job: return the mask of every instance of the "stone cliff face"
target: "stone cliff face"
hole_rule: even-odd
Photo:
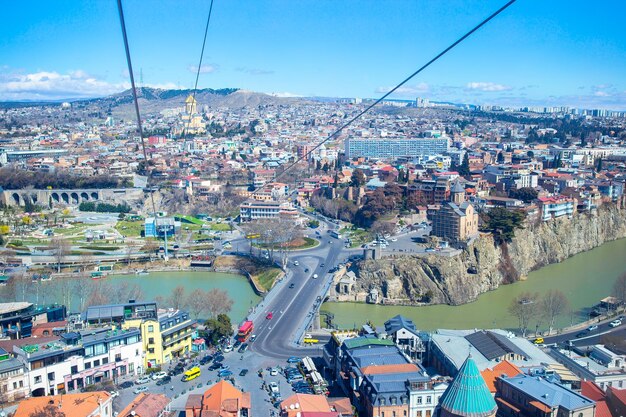
[[[377,302],[393,304],[446,304],[457,305],[473,301],[482,293],[495,289],[500,285],[522,279],[531,271],[552,263],[556,263],[576,254],[597,247],[606,242],[626,237],[626,210],[621,210],[612,204],[606,204],[593,214],[578,214],[571,219],[561,218],[535,225],[527,225],[525,229],[517,230],[514,239],[506,245],[497,248],[491,235],[482,235],[467,248],[458,255],[450,257],[433,255],[423,256],[397,256],[376,260],[363,261],[358,266],[356,292],[362,296],[357,299],[362,299],[373,290],[379,294]]]

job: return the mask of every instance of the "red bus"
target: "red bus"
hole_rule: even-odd
[[[242,342],[242,343],[246,341],[252,333],[254,329],[254,326],[252,321],[248,320],[243,323],[240,327],[238,331],[237,338],[238,341]]]

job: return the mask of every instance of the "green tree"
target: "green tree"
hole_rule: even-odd
[[[216,345],[222,337],[227,337],[231,336],[233,331],[232,326],[231,320],[229,316],[225,314],[220,314],[215,318],[211,318],[205,322],[205,326],[207,334],[207,337],[211,344]]]
[[[351,180],[350,185],[354,187],[362,187],[366,182],[366,177],[364,173],[359,169],[355,169],[352,174],[351,176]]]
[[[493,234],[495,242],[499,244],[510,241],[514,236],[515,230],[523,228],[522,224],[525,218],[525,213],[519,210],[511,211],[501,207],[495,207],[484,214],[485,229]]]
[[[465,177],[470,175],[469,155],[468,152],[465,152],[462,162],[458,169],[458,171],[459,175]]]
[[[517,189],[511,189],[509,192],[509,197],[521,200],[528,203],[536,199],[538,195],[538,191],[531,187],[524,187]]]
[[[603,162],[602,158],[599,158],[596,164],[596,170],[597,172],[601,172],[603,168]]]

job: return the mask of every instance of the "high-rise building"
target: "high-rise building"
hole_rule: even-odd
[[[347,158],[363,157],[368,158],[393,159],[402,157],[421,158],[428,158],[439,154],[443,154],[447,152],[449,148],[449,137],[440,137],[438,138],[382,138],[378,139],[368,138],[348,138],[345,142],[345,151]]]

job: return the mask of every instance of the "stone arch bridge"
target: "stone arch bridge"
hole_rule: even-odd
[[[24,206],[28,203],[48,207],[52,207],[58,205],[76,206],[83,202],[98,202],[98,201],[115,203],[142,198],[143,194],[142,189],[136,188],[121,188],[119,189],[58,189],[36,190],[32,189],[10,190],[4,190],[0,191],[0,202],[10,206]]]

